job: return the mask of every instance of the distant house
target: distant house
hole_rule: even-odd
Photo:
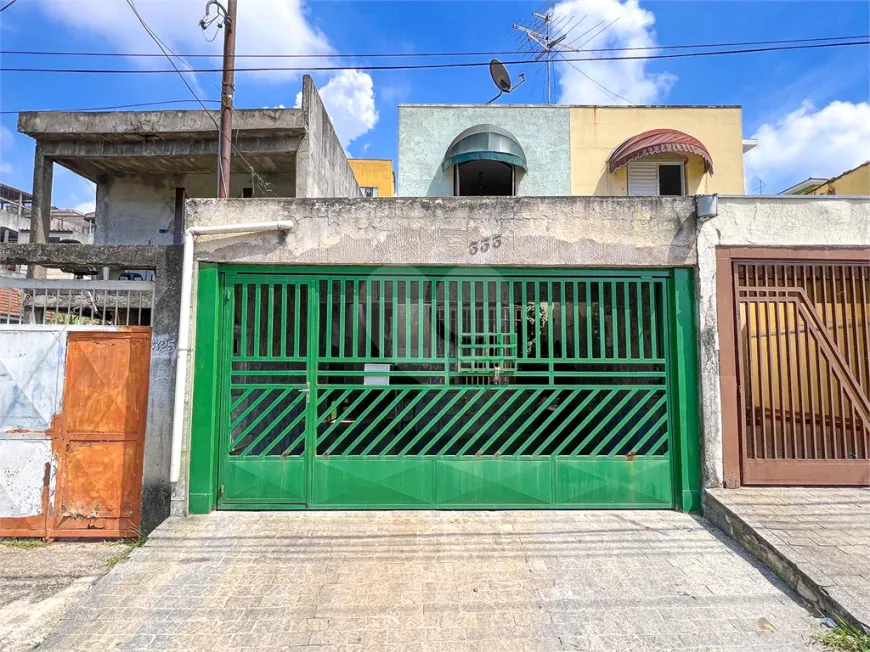
[[[383,159],[349,159],[348,162],[360,187],[361,194],[365,197],[391,197],[395,195],[395,176],[391,160]]]
[[[870,196],[870,161],[866,161],[860,165],[846,171],[837,176],[828,179],[811,177],[782,191],[779,195],[837,195],[860,196]]]

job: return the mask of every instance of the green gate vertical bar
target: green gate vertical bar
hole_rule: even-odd
[[[385,291],[385,282],[382,278],[379,283],[379,358],[382,359],[386,358],[385,343],[385,332],[386,328],[385,315],[385,299],[384,295]],[[327,325],[327,333],[331,333],[331,329],[329,325]]]
[[[294,294],[294,357],[298,357],[301,355],[300,332],[301,328],[300,324],[301,320],[298,316],[301,310],[301,282],[297,280],[294,284],[295,289]],[[310,299],[311,299],[310,290],[308,296],[308,304],[307,308],[310,312],[312,308]],[[311,336],[309,330],[309,338]]]
[[[437,346],[437,332],[436,328],[437,318],[437,282],[432,279],[431,284],[430,319],[430,338],[429,355],[428,357],[433,359],[438,357]]]
[[[305,499],[309,505],[314,501],[316,444],[317,436],[317,407],[318,403],[317,388],[318,357],[319,349],[318,343],[320,335],[320,289],[318,281],[306,282],[299,280],[297,284],[297,294],[302,283],[307,284],[307,313],[306,346],[306,376],[307,386],[305,426],[305,443],[302,456],[305,461],[304,465],[306,494]],[[303,316],[299,314],[298,303],[295,321],[298,325]]]
[[[332,317],[334,301],[334,294],[333,287],[334,283],[332,279],[328,279],[327,282],[326,315],[326,328],[325,349],[325,356],[331,358],[333,354],[332,349],[332,334],[333,332]],[[317,335],[319,340],[319,332]]]
[[[604,283],[600,280],[597,284],[598,290],[598,305],[599,327],[599,358],[604,359],[606,358],[606,335],[605,312],[604,289]]]
[[[352,282],[352,321],[351,325],[352,337],[352,344],[351,357],[356,358],[359,356],[358,340],[359,332],[359,293],[361,281],[354,279]]]
[[[254,319],[253,342],[253,349],[252,354],[254,358],[261,357],[261,344],[262,340],[261,327],[261,314],[262,310],[261,301],[261,287],[260,283],[254,284],[255,292],[254,308],[255,312]]]
[[[521,311],[522,331],[522,358],[528,358],[528,335],[527,331],[528,319],[528,307],[527,286],[527,282],[524,278],[521,282],[522,294],[522,307]]]
[[[281,339],[280,354],[282,358],[287,357],[287,315],[288,311],[287,300],[287,284],[283,280],[281,283],[281,326],[280,337]]]
[[[391,280],[391,311],[392,333],[391,358],[395,359],[398,358],[398,315],[397,304],[398,280]]]
[[[365,279],[366,295],[366,308],[365,331],[366,342],[365,343],[365,358],[371,358],[372,330],[372,302],[371,295],[372,283],[371,278]]]
[[[337,357],[343,357],[347,356],[346,345],[346,292],[347,281],[343,278],[338,282],[340,283],[339,290],[339,343]]]
[[[643,359],[646,357],[645,346],[645,341],[644,316],[642,295],[643,281],[636,281],[636,295],[637,319],[638,328],[639,350],[639,357]]]
[[[418,335],[417,358],[420,359],[424,358],[424,317],[425,297],[424,282],[422,279],[418,281],[418,308],[417,312],[418,316]]]
[[[268,322],[267,335],[268,339],[267,354],[268,357],[274,357],[274,305],[274,286],[271,282],[267,284],[268,290]]]
[[[405,337],[404,358],[407,359],[411,358],[412,351],[411,344],[412,339],[411,326],[412,321],[411,316],[410,298],[411,292],[411,282],[409,278],[404,281],[404,296],[405,308],[404,312],[405,330]]]
[[[240,330],[240,342],[239,355],[242,357],[248,357],[247,346],[247,312],[249,294],[248,291],[249,286],[246,282],[240,285],[242,286],[241,301]]]
[[[670,339],[671,359],[668,365],[670,380],[671,413],[676,431],[672,437],[675,450],[671,453],[677,509],[687,512],[698,512],[701,508],[700,442],[697,338],[693,272],[689,269],[679,268],[672,271],[672,287],[669,304],[670,324]]]
[[[216,507],[217,499],[219,447],[218,436],[219,432],[221,361],[221,321],[222,314],[221,287],[217,264],[200,262],[197,278],[195,348],[189,460],[188,499],[188,509],[190,514],[205,514]],[[232,301],[225,301],[228,310],[232,310]]]

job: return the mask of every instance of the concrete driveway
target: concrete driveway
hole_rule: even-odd
[[[805,650],[811,647],[814,616],[770,574],[701,520],[673,512],[611,511],[217,513],[185,519],[170,519],[154,532],[150,541],[99,581],[59,625],[39,650],[326,650],[432,650],[488,652],[498,650],[666,650]]]

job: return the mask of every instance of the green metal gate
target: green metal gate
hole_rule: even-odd
[[[673,363],[669,310],[672,278],[668,272],[573,272],[543,273],[458,269],[408,273],[402,269],[280,273],[249,268],[222,268],[223,306],[219,331],[218,505],[228,508],[357,507],[672,507],[675,503]]]

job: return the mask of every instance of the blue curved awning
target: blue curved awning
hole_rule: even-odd
[[[527,167],[526,158],[522,148],[514,136],[505,130],[490,124],[482,124],[466,129],[455,138],[448,149],[442,164],[442,169],[446,170],[451,167],[468,161],[479,160],[489,160],[502,162],[519,167],[525,171]]]

